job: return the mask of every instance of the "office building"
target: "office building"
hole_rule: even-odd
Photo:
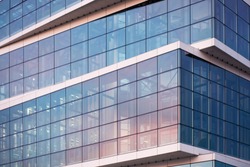
[[[0,0],[0,167],[91,167],[95,166],[122,167],[136,166],[141,167],[250,167],[250,13],[250,0],[245,0]]]

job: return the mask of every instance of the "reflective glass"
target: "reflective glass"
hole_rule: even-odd
[[[78,148],[77,148],[69,150],[66,151],[66,159],[67,165],[74,164],[82,162],[82,148],[80,147]]]
[[[51,137],[55,137],[58,136],[66,134],[65,133],[65,127],[66,129],[65,125],[65,121],[60,121],[55,123],[54,123],[49,126],[51,126],[50,130],[51,128]],[[52,147],[54,147],[53,145]]]
[[[69,79],[70,79],[70,65],[68,65],[70,64],[59,67],[55,69],[55,83],[58,83],[63,82]]]
[[[93,112],[85,114],[82,116],[83,120],[82,123],[83,121],[83,129],[86,129],[100,125],[99,124],[99,111],[94,111],[96,112]]]
[[[22,74],[24,73],[23,70],[23,64],[19,64],[21,65],[17,65],[10,68],[10,81],[13,81],[23,78],[24,75]]]
[[[25,62],[24,65],[24,77],[25,77],[39,73],[38,72],[38,59],[33,59],[33,60]]]
[[[56,52],[55,53],[55,67],[56,67],[70,63],[70,48],[67,48],[60,50]]]
[[[107,52],[107,66],[117,63],[121,61],[125,60],[125,47],[120,47],[122,48],[118,48]]]
[[[157,131],[155,130],[156,131],[152,131],[144,133],[140,133],[138,136],[137,140],[138,146],[138,150],[148,149],[149,148],[156,147],[157,145]]]
[[[48,38],[47,38],[43,40],[39,41],[39,54],[40,56],[43,55],[50,53],[53,51],[54,51],[54,37],[50,37]]]
[[[22,63],[24,59],[23,50],[23,48],[22,48],[15,50],[11,52],[10,53],[10,66],[11,66]]]
[[[147,5],[146,7],[148,8],[146,8],[147,14],[147,18],[151,18],[164,13],[167,11],[167,1],[165,0],[157,2]]]
[[[137,68],[137,78],[140,79],[148,77],[153,75],[157,73],[157,60],[158,59],[154,58],[152,59],[151,59],[138,63]]]
[[[225,8],[225,25],[229,27],[231,29],[236,32],[236,26],[237,28],[236,23],[237,17],[235,13],[234,13],[230,10],[227,8]]]
[[[136,100],[131,100],[133,101],[127,101],[129,102],[122,103],[118,105],[118,120],[120,120],[132,117],[136,115]]]
[[[118,137],[121,137],[131,135],[136,133],[136,118],[130,118],[132,119],[128,119],[118,122]]]
[[[102,18],[104,19],[101,19],[91,22],[87,25],[89,25],[89,37],[90,39],[104,34],[106,33],[106,18]]]
[[[45,155],[47,156],[42,156],[37,158],[37,167],[50,167],[50,155]]]
[[[106,51],[106,35],[104,35],[93,39],[89,41],[89,56],[92,56]]]
[[[88,71],[87,59],[82,59],[84,60],[80,60],[73,63],[71,63],[71,70],[70,68],[71,72],[71,78],[74,78],[82,75],[87,73]]]
[[[165,54],[159,56],[158,59],[158,71],[159,73],[162,72],[172,69],[176,68],[177,66],[177,51],[171,51],[173,52],[169,52]]]
[[[125,27],[125,12],[120,12],[122,13],[118,13],[108,17],[107,20],[107,32],[109,32]]]
[[[118,30],[114,32],[112,32],[108,34],[107,35],[107,49],[110,50],[115,48],[120,47],[124,45],[125,45],[125,29],[120,29],[122,30]]]
[[[130,100],[136,98],[136,83],[133,83],[129,84],[122,86],[118,88],[118,103]]]
[[[211,3],[213,3],[209,0],[204,0],[204,1],[194,4],[191,7],[191,23],[193,23],[204,20],[205,19],[207,19],[211,17],[212,13]]]
[[[126,45],[126,59],[136,56],[145,52],[146,51],[146,47],[144,39],[143,41],[141,41],[128,45]]]
[[[99,142],[99,128],[97,127],[98,128],[94,128],[83,131],[83,145],[87,145]]]
[[[46,125],[44,124],[49,124],[50,122],[50,110],[44,110],[46,111],[42,111],[38,113],[37,114],[37,126]]]
[[[82,132],[76,132],[78,133],[73,133],[66,135],[66,148],[69,149],[78,147],[82,146]]]
[[[161,109],[177,105],[178,99],[177,92],[177,88],[172,89],[168,90],[158,93],[158,108]]]
[[[36,11],[35,11],[31,13],[30,13],[27,15],[23,17],[23,29],[25,29],[35,24],[36,22]]]
[[[71,29],[71,43],[72,45],[86,40],[87,38],[87,31],[88,29],[87,24],[85,24],[80,26],[79,26],[75,28]]]
[[[146,113],[157,110],[157,94],[152,94],[154,95],[150,95],[139,99],[137,99],[137,113],[138,115]]]
[[[66,120],[66,133],[69,133],[79,131],[82,129],[82,117],[80,116],[76,116],[78,117],[73,117]]]
[[[118,154],[121,154],[131,152],[136,151],[136,135],[132,135],[134,136],[130,136],[121,138],[118,139]]]
[[[136,65],[131,65],[133,66],[129,66],[122,69],[118,70],[118,85],[121,85],[126,84],[132,82],[136,80]]]
[[[178,135],[177,126],[172,126],[164,128],[158,130],[158,139],[159,145],[164,145],[173,143],[177,143]]]
[[[191,26],[191,43],[192,43],[206,39],[211,38],[212,36],[212,25],[211,20],[205,20],[207,21],[200,22]]]
[[[100,86],[100,91],[103,91],[108,90],[112,88],[117,87],[117,72],[115,71],[116,72],[112,72],[108,74],[104,75],[100,77],[100,82],[101,88]]]
[[[39,58],[39,72],[42,72],[53,68],[54,66],[54,53],[53,53],[40,57]]]
[[[117,137],[117,123],[112,123],[110,124],[104,125],[100,127],[100,140],[103,141],[113,139]]]
[[[138,8],[126,11],[126,25],[129,25],[137,23],[141,21],[145,20],[146,15],[145,10],[145,6],[141,6],[143,7],[138,7]]]
[[[35,42],[35,43],[28,45],[24,47],[24,61],[30,60],[34,58],[38,57],[38,42]]]
[[[155,36],[156,35],[167,32],[167,16],[166,14],[164,15],[160,15],[162,16],[155,17],[151,19],[147,20],[147,37]],[[165,1],[164,3],[166,3]]]
[[[70,44],[70,31],[68,30],[69,31],[65,31],[56,35],[55,36],[55,50],[58,50],[69,46]],[[55,0],[52,2],[57,1]]]
[[[157,76],[155,76],[141,80],[137,82],[137,97],[140,97],[148,95],[156,92],[157,90]]]
[[[54,85],[54,70],[50,70],[42,73],[39,73],[39,88],[41,88],[52,85],[53,83]]]
[[[189,7],[185,7],[185,8],[180,9],[169,13],[168,16],[168,29],[169,31],[175,29],[188,25],[190,21],[189,22],[190,15],[189,17],[190,13],[190,9]]]
[[[97,55],[93,56],[88,59],[89,68],[88,71],[91,72],[102,68],[106,66],[106,53],[104,53]],[[92,47],[94,47],[93,45]]]
[[[126,42],[127,44],[135,42],[140,40],[145,39],[146,33],[146,26],[145,22],[141,22],[141,23],[136,24],[126,28]]]
[[[168,34],[166,33],[164,34],[163,34],[153,37],[147,39],[147,51],[153,50],[162,46],[167,45],[167,41],[168,37],[167,39]]]
[[[51,15],[53,15],[63,10],[64,8],[65,10],[66,3],[65,5],[65,0],[55,0],[51,2]]]
[[[87,52],[88,54],[88,44],[87,42],[84,42],[71,46],[71,62],[75,62],[74,61],[82,59],[87,57],[88,56]]]
[[[186,0],[182,1],[184,0],[168,0],[168,11],[171,11],[182,7],[186,6],[190,4],[190,2]]]
[[[182,28],[175,30],[174,30],[168,33],[168,43],[171,43],[179,41],[183,42],[187,44],[191,43],[190,42],[190,28],[189,26],[187,27]]]
[[[42,7],[37,10],[37,22],[39,22],[49,17],[51,12],[50,7],[50,3],[46,4],[46,5]]]
[[[178,82],[177,78],[178,80],[177,74],[178,76],[178,71],[176,70],[171,70],[173,71],[166,72],[158,75],[158,90],[160,91],[171,88],[176,87],[178,83]]]
[[[10,97],[18,95],[23,93],[23,80],[20,80],[10,83],[10,91],[9,94],[10,92]],[[6,93],[7,95],[7,92]]]
[[[9,69],[5,69],[5,70],[0,71],[0,76],[1,80],[0,81],[0,85],[3,85],[9,82]]]
[[[65,105],[60,105],[60,106],[52,108],[50,112],[51,112],[51,122],[56,122],[54,121],[63,120],[65,117]]]
[[[66,164],[65,151],[61,151],[63,152],[59,152],[57,153],[51,154],[51,166],[56,167],[65,166]]]
[[[100,125],[109,123],[113,122],[117,120],[117,106],[116,105],[106,108],[100,110]]]
[[[137,117],[137,130],[138,132],[142,132],[152,130],[157,128],[157,112],[152,112],[154,113],[147,114],[140,116]]]
[[[0,56],[0,68],[1,70],[6,68],[9,67],[9,62],[10,62],[9,58],[9,54],[7,53]]]

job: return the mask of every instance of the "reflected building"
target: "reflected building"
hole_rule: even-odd
[[[96,166],[111,167],[133,166],[140,167],[250,167],[250,13],[250,0],[244,0],[10,0],[0,0],[0,167],[92,167]]]

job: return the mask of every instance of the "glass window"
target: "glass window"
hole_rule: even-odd
[[[158,59],[155,58],[151,59],[138,63],[137,68],[137,78],[140,79],[151,76],[157,73],[157,60]]]
[[[2,151],[0,155],[0,164],[9,163],[10,161],[10,151],[8,150],[6,151]]]
[[[121,61],[125,60],[125,47],[120,47],[122,48],[118,48],[107,52],[107,66],[117,63]]]
[[[238,15],[248,22],[249,22],[249,8],[247,3],[243,1],[237,1],[238,3]]]
[[[67,150],[66,155],[66,159],[67,165],[78,163],[82,162],[82,148],[80,147],[81,148],[70,149],[72,150]]]
[[[93,95],[85,98],[82,100],[83,108],[82,112],[85,113],[99,109],[99,94],[95,95]]]
[[[167,41],[168,37],[167,39],[168,34],[166,33],[164,34],[163,34],[153,37],[147,39],[147,51],[153,50],[162,46],[167,45]]]
[[[36,104],[36,99],[23,103],[23,111],[24,115],[29,115],[35,113],[37,111]]]
[[[23,152],[22,151],[22,147],[17,147],[19,148],[15,148],[10,150],[11,159],[12,163],[14,161],[22,160],[22,156]]]
[[[118,85],[121,85],[126,84],[132,82],[136,80],[136,65],[131,65],[133,66],[126,67],[122,69],[118,70]]]
[[[71,78],[79,77],[80,76],[87,73],[88,71],[87,59],[82,59],[84,60],[80,60],[73,63],[71,63]]]
[[[141,6],[143,7],[137,7],[137,8],[126,11],[126,25],[129,25],[137,23],[142,21],[145,20],[145,6]]]
[[[101,53],[101,54],[94,56],[90,57],[88,60],[89,69],[88,71],[90,72],[101,69],[102,68],[106,66],[106,53]]]
[[[231,29],[236,32],[236,22],[237,18],[236,14],[232,12],[232,11],[227,8],[225,8],[225,25],[229,27]]]
[[[116,121],[117,119],[117,106],[115,105],[101,110],[100,111],[100,123],[101,125],[104,124],[110,123]]]
[[[98,37],[90,40],[89,43],[89,55],[92,56],[98,54],[99,54],[106,51],[106,35],[105,35]]]
[[[99,142],[99,128],[97,127],[98,128],[94,128],[83,131],[83,145],[87,145]]]
[[[188,127],[181,125],[181,127],[180,132],[181,130],[180,135],[181,133],[180,137],[180,141],[183,143],[187,144],[192,145],[193,135],[192,136],[193,132],[192,134],[192,129]]]
[[[117,88],[113,89],[112,89],[108,91],[102,92],[100,95],[100,107],[102,108],[113,105],[117,103]]]
[[[117,123],[114,123],[110,124],[104,125],[100,127],[100,140],[103,141],[113,139],[117,137]]]
[[[158,113],[158,125],[159,127],[163,127],[172,125],[177,124],[177,116],[178,110],[177,112],[177,107],[172,107],[174,108],[163,109],[165,110],[160,110]]]
[[[117,140],[110,140],[112,141],[102,142],[100,145],[100,158],[108,157],[109,156],[113,156],[117,154]]]
[[[70,87],[66,88],[66,101],[68,102],[79,99],[82,97],[81,91],[82,92],[81,88],[82,88],[81,84],[78,84],[74,85]]]
[[[65,102],[65,89],[63,89],[56,92],[53,92],[51,95],[51,105],[52,107],[66,103]]]
[[[24,59],[23,52],[23,48],[22,48],[15,50],[11,52],[10,53],[10,66],[11,66],[22,63]]]
[[[50,3],[46,4],[46,5],[42,7],[37,10],[37,22],[41,22],[40,21],[44,20],[50,16],[51,12],[50,7]]]
[[[157,112],[154,112],[152,113],[140,116],[138,116],[137,121],[138,125],[137,126],[137,130],[138,132],[142,132],[152,130],[157,128]]]
[[[177,77],[178,73],[177,68],[176,70],[174,70],[160,74],[158,76],[158,90],[160,91],[171,88],[176,87],[178,83],[177,79],[179,78]]]
[[[233,11],[236,13],[237,7],[237,1],[233,0],[225,0],[224,4],[228,7]]]
[[[51,154],[51,166],[56,167],[64,166],[66,165],[65,152],[66,151],[61,151],[63,152],[59,152],[57,153]]]
[[[30,76],[38,73],[38,59],[34,59],[30,61],[24,63],[24,77]]]
[[[146,47],[145,40],[142,41],[141,41],[128,45],[126,45],[126,59],[131,58],[135,56],[139,55],[145,52],[146,51]]]
[[[193,93],[193,105],[195,110],[208,114],[208,100],[207,96],[203,96],[199,94],[195,93]]]
[[[151,77],[141,80],[137,82],[137,97],[140,97],[148,95],[156,92],[157,90],[157,76],[152,76],[154,77]]]
[[[150,95],[139,99],[137,99],[137,110],[138,114],[137,112],[138,115],[146,113],[157,110],[157,94],[152,94],[154,95]]]
[[[99,158],[99,144],[93,144],[95,145],[91,145],[84,147],[83,148],[83,154],[84,152],[83,157],[83,161],[87,161],[97,159]]]
[[[9,69],[5,69],[5,70],[0,71],[0,76],[1,80],[0,81],[0,85],[3,85],[9,82]]]
[[[19,5],[15,7],[10,9],[10,19],[11,23],[12,21],[17,20],[17,19],[22,17],[22,11],[23,13],[22,8],[22,4]]]
[[[141,22],[141,23],[136,24],[126,28],[126,42],[127,44],[135,42],[140,40],[145,39],[146,33],[146,26],[145,22]]]
[[[71,29],[71,43],[72,45],[83,41],[87,40],[87,31],[88,29],[87,24],[85,24],[80,26],[79,26],[75,28]]]
[[[168,43],[173,43],[177,41],[180,41],[185,43],[188,44],[190,43],[190,28],[189,26],[187,27],[182,28],[175,30],[174,30],[170,32],[169,31],[168,38]]]
[[[23,29],[27,28],[35,24],[36,22],[36,11],[35,11],[31,13],[30,13],[27,15],[23,17]]]
[[[67,143],[66,144],[66,148],[69,149],[78,147],[82,146],[82,132],[78,132],[76,133],[72,133],[67,135],[66,138]]]
[[[182,1],[184,0],[168,0],[168,11],[171,11],[182,7],[186,6],[190,4],[190,2],[186,0]]]
[[[230,47],[231,48],[236,51],[236,50],[237,42],[236,44],[237,36],[235,32],[234,32],[230,29],[226,27],[225,28],[225,38],[226,36],[225,41],[226,45]]]
[[[150,148],[158,146],[157,145],[157,132],[156,130],[154,131],[147,132],[145,133],[141,133],[139,134],[137,140],[138,138],[138,150],[141,150]]]
[[[163,128],[158,130],[158,141],[159,145],[164,145],[173,143],[177,143],[177,134],[178,136],[177,129],[178,129],[177,126],[171,126],[169,127]]]
[[[191,6],[191,22],[194,23],[211,17],[212,13],[211,3],[213,3],[209,0],[204,0],[204,1],[194,4]]]
[[[50,125],[45,125],[47,126],[44,126],[37,128],[37,141],[41,141],[47,139],[51,138],[50,137]],[[50,151],[47,151],[47,148],[44,148],[44,149],[40,149],[40,151],[45,151],[46,150],[46,152],[48,152]]]
[[[10,108],[10,120],[15,120],[13,119],[21,118],[23,113],[23,109],[22,104],[21,104],[14,106]]]
[[[125,12],[121,12],[121,13],[114,14],[108,17],[107,20],[107,32],[109,32],[125,27]]]
[[[127,152],[132,152],[136,151],[136,135],[132,135],[134,136],[130,136],[121,138],[118,139],[118,154],[129,153]]]
[[[54,36],[47,38],[43,40],[39,41],[39,54],[40,56],[43,55],[50,53],[54,51]]]
[[[126,101],[131,100],[136,98],[136,83],[133,83],[129,84],[122,86],[118,88],[118,103],[120,103]]]
[[[10,97],[12,97],[23,93],[23,80],[20,80],[10,83],[10,92],[9,95],[10,93]],[[3,90],[6,91],[5,96],[7,96],[8,90]]]
[[[62,105],[52,108],[50,112],[51,112],[51,122],[54,122],[59,120],[63,120],[65,117],[65,105]]]
[[[68,65],[70,64],[59,67],[55,69],[55,83],[58,83],[63,82],[69,79],[70,79],[70,65]]]
[[[23,78],[24,75],[22,74],[24,73],[23,68],[23,64],[19,64],[19,65],[14,66],[10,68],[10,81],[13,81]]]
[[[159,56],[158,59],[158,72],[160,73],[168,70],[173,69],[177,67],[177,51],[171,51],[173,52],[169,52],[165,54]]]
[[[149,37],[164,33],[167,31],[167,16],[166,14],[164,15],[160,15],[162,16],[155,17],[151,19],[147,20],[147,37]],[[161,2],[163,2],[162,0]],[[166,3],[165,1],[164,3]]]
[[[177,88],[172,89],[168,90],[158,93],[158,108],[161,109],[177,105],[178,100],[177,95],[178,95],[177,90]]]
[[[55,50],[58,50],[69,46],[70,44],[70,32],[69,30],[64,32],[63,32],[56,35],[55,36]],[[57,1],[59,0],[55,0],[52,2]]]
[[[8,24],[9,24],[9,12],[7,12],[0,15],[0,21],[1,19],[0,23],[0,27],[2,27]]]
[[[39,58],[39,72],[45,71],[53,68],[54,66],[54,53],[53,53],[40,57]]]
[[[88,48],[88,44],[87,42],[84,42],[77,44],[71,47],[71,60],[72,62],[78,60],[85,58],[89,55],[87,54]]]
[[[50,95],[47,95],[37,98],[37,110],[40,111],[47,109],[51,108],[50,107]]]
[[[224,5],[219,1],[221,0],[216,0],[215,2],[215,6],[214,4],[215,8],[214,11],[215,9],[215,14],[214,14],[216,18],[222,22],[224,21]]]
[[[70,48],[67,48],[60,50],[56,52],[55,53],[55,67],[56,67],[70,63]]]
[[[147,18],[151,18],[156,16],[159,15],[160,15],[167,12],[167,1],[161,1],[157,2],[157,1],[154,3],[150,4],[146,6],[147,8]]]
[[[88,25],[89,25],[89,37],[90,39],[104,34],[106,33],[106,18],[101,19],[90,22]],[[100,41],[99,45],[101,43]]]
[[[73,116],[80,115],[82,112],[82,100],[80,99],[81,100],[74,101],[66,104],[66,117],[68,118]]]
[[[10,9],[10,5],[9,0],[2,0],[0,3],[0,12],[1,14]]]
[[[10,128],[9,127],[9,123],[4,123],[6,124],[1,124],[0,127],[0,137],[5,137],[9,135],[10,133],[9,134]],[[2,140],[1,142],[2,138],[0,141],[1,145],[2,144]],[[0,151],[1,149],[2,145],[1,147],[0,145]],[[1,112],[0,112],[1,114],[3,113]]]
[[[208,95],[208,90],[209,86],[208,82],[209,84],[208,80],[203,78],[196,75],[193,75],[193,89],[194,91],[203,95],[209,96]]]
[[[189,22],[190,18],[190,9],[189,7],[185,7],[185,8],[180,9],[169,13],[168,16],[168,29],[169,31],[175,29],[188,25],[190,21]]]
[[[35,43],[28,45],[24,47],[24,61],[30,60],[34,58],[38,57],[38,42],[35,42]]]
[[[132,119],[128,119],[118,122],[118,137],[121,137],[131,135],[136,133],[136,118],[130,118]]]
[[[84,82],[82,86],[82,91],[83,97],[89,96],[95,94],[99,92],[99,78],[95,78]]]
[[[82,116],[76,116],[78,117],[73,117],[66,120],[66,132],[69,133],[79,131],[82,129]]]
[[[136,115],[136,100],[131,100],[133,101],[127,101],[129,102],[122,103],[118,105],[118,120],[120,120],[132,117]]]
[[[191,26],[191,43],[192,43],[206,39],[207,39],[212,37],[212,25],[211,20],[205,20],[207,21],[200,22]]]
[[[22,5],[23,9],[23,15],[25,15],[36,9],[36,1],[32,0],[27,0],[22,3],[23,7]]]
[[[249,47],[248,42],[239,36],[236,37],[238,37],[237,41],[238,39],[237,43],[237,47],[238,53],[239,53],[247,59],[249,59]]]
[[[22,118],[15,120],[11,122],[10,123],[10,134],[21,132],[23,129]]]
[[[54,70],[50,70],[42,73],[39,73],[39,88],[41,88],[49,86],[54,84]]]
[[[54,123],[49,126],[51,126],[50,130],[51,128],[51,137],[55,137],[58,136],[66,134],[65,133],[65,120],[64,120],[62,121],[61,121]]]
[[[108,90],[117,86],[117,72],[115,71],[116,72],[112,72],[107,74],[100,77],[100,83],[101,87],[100,91],[103,91]]]
[[[0,56],[0,70],[4,69],[8,67],[9,67],[10,64],[8,63],[10,62],[9,58],[9,54],[7,53]]]
[[[120,29],[122,30],[119,30],[112,32],[108,34],[107,35],[107,49],[109,50],[120,47],[125,45],[125,29]]]
[[[27,116],[23,118],[23,130],[26,130],[35,128],[37,123],[36,122],[36,114],[32,114],[34,115]]]
[[[99,111],[95,111],[95,112],[88,113],[83,115],[82,117],[83,119],[82,123],[83,125],[83,129],[86,129],[100,125],[99,124]]]
[[[9,27],[10,27],[8,24],[7,26],[0,28],[1,34],[0,33],[0,38],[3,40],[10,36],[10,32]]]
[[[46,111],[42,111],[38,113],[37,114],[37,126],[46,125],[44,124],[49,124],[50,122],[50,110],[44,110]]]
[[[45,155],[47,156],[42,156],[37,158],[37,167],[50,167],[50,155]]]
[[[66,6],[65,1],[66,0],[55,0],[51,2],[51,15],[53,15],[65,9]]]

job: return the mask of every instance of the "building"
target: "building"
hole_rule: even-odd
[[[147,167],[250,167],[250,13],[250,0],[244,0],[9,0],[0,0],[0,167],[88,167],[97,166],[120,167],[130,166]]]

